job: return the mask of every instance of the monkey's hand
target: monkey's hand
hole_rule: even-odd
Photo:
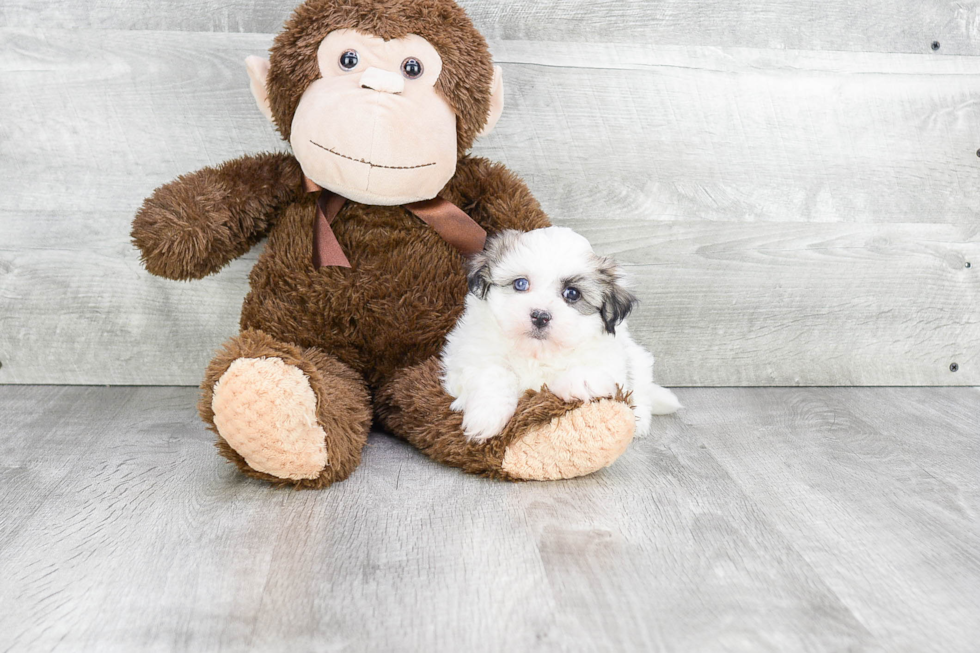
[[[133,243],[140,249],[145,267],[153,274],[177,280],[197,279],[218,271],[228,263],[246,252],[263,237],[283,206],[298,199],[303,192],[302,173],[298,163],[290,154],[268,153],[243,157],[188,174],[160,187],[143,203],[134,220],[131,235]]]

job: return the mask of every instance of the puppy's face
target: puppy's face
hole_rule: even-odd
[[[623,287],[624,274],[621,268],[610,259],[597,256],[586,239],[567,228],[551,227],[524,233],[507,230],[488,240],[485,251],[469,261],[469,289],[472,294],[487,302],[492,314],[505,334],[516,342],[534,347],[574,347],[604,334],[614,334],[616,326],[624,320],[636,302],[635,297]]]

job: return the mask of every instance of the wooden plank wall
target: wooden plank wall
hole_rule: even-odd
[[[980,385],[980,4],[953,1],[889,0],[798,2],[791,0],[576,0],[568,2],[471,0],[463,3],[485,34],[505,75],[508,105],[495,133],[477,145],[476,153],[503,161],[524,177],[555,221],[583,231],[600,250],[628,263],[643,303],[630,324],[658,356],[658,380],[668,385]],[[242,59],[265,51],[291,5],[267,0],[69,1],[4,0],[0,19],[0,383],[197,384],[213,350],[237,329],[237,315],[257,249],[207,281],[178,284],[143,272],[128,237],[130,219],[144,196],[176,175],[241,154],[284,147],[252,104]]]

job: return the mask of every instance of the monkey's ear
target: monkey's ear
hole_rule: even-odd
[[[477,136],[480,137],[487,135],[492,132],[502,112],[504,104],[504,92],[502,76],[502,70],[500,66],[494,66],[494,76],[492,82],[490,108],[489,115],[486,123]]]
[[[250,89],[262,114],[271,122],[273,121],[272,112],[267,89],[267,80],[270,68],[270,64],[269,60],[256,56],[248,56],[245,61],[250,81]]]

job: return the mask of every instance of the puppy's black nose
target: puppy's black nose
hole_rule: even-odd
[[[534,309],[530,314],[533,325],[538,328],[543,328],[547,326],[552,319],[552,315],[547,311]]]

